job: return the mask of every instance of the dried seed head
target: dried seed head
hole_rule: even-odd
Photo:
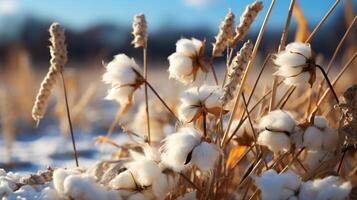
[[[240,23],[238,27],[236,27],[236,34],[234,38],[231,43],[231,45],[232,47],[237,45],[237,43],[243,40],[249,29],[251,25],[254,21],[260,10],[261,11],[263,9],[263,5],[261,1],[255,1],[255,2],[247,6],[245,10],[240,18]]]
[[[51,58],[50,62],[52,67],[56,70],[60,72],[64,69],[63,68],[67,61],[67,50],[65,42],[65,37],[64,30],[60,25],[59,23],[53,23],[50,27],[49,31],[50,35],[50,40],[51,44],[50,49]]]
[[[36,97],[34,105],[32,111],[32,116],[34,120],[39,121],[43,116],[46,110],[48,99],[55,84],[67,61],[67,51],[65,43],[65,39],[64,30],[58,23],[53,23],[50,27],[49,31],[50,35],[50,40],[51,44],[50,49],[51,58],[49,71],[44,79],[41,84],[40,89]]]
[[[219,31],[216,37],[215,36],[216,40],[215,43],[213,45],[213,49],[212,56],[215,57],[221,56],[223,52],[228,44],[230,40],[232,40],[234,36],[234,32],[235,16],[231,11],[229,11],[224,20],[221,22]]]
[[[132,28],[133,26],[133,31],[132,33],[134,37],[132,43],[136,49],[137,48],[141,47],[146,48],[147,46],[147,40],[148,36],[147,29],[147,23],[144,14],[139,14],[134,16],[133,23]]]
[[[244,71],[251,56],[254,44],[250,41],[247,41],[240,50],[235,57],[232,62],[228,70],[227,79],[223,89],[224,90],[223,95],[220,99],[221,103],[225,106],[226,105],[234,98],[237,86],[239,85]]]

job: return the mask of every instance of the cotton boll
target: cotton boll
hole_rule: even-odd
[[[183,170],[187,168],[187,166],[185,163],[187,158],[189,154],[201,141],[202,136],[195,129],[186,127],[187,128],[182,128],[176,133],[170,135],[165,138],[163,144],[160,149],[161,155],[161,160],[162,164],[172,169],[177,172],[181,172]]]
[[[254,177],[257,186],[261,191],[261,198],[264,200],[284,200],[294,196],[295,193],[298,189],[300,185],[300,179],[294,172],[290,171],[280,174],[278,174],[275,170],[271,169],[262,173],[260,177]]]
[[[141,78],[135,71],[141,73],[139,66],[135,62],[135,61],[124,54],[117,54],[111,62],[106,65],[106,71],[103,75],[102,79],[104,83],[111,85],[111,89],[108,92],[106,99],[110,100],[114,100],[118,101],[118,103],[126,105],[131,101],[134,92],[143,82]]]
[[[220,155],[220,149],[215,144],[204,142],[203,142],[194,148],[192,155],[192,163],[198,167],[201,171],[206,172],[210,172],[213,170],[214,166],[218,160]]]
[[[54,188],[61,194],[65,193],[64,192],[64,187],[63,185],[66,178],[71,175],[75,175],[80,174],[80,172],[76,170],[68,170],[61,168],[57,168],[53,173],[53,178]]]
[[[268,114],[261,118],[261,119],[259,122],[259,128],[264,130],[265,128],[269,128],[276,129],[282,131],[292,132],[296,124],[295,120],[292,117],[288,112],[281,110],[275,110],[268,113]]]
[[[300,188],[299,197],[300,199],[307,200],[327,200],[331,199],[338,200],[342,200],[347,198],[352,188],[351,184],[348,182],[342,182],[339,177],[335,176],[329,176],[322,179],[316,179],[312,181],[308,181],[302,184]]]
[[[312,52],[311,48],[309,44],[303,43],[294,42],[289,44],[284,51],[279,52],[273,62],[279,67],[277,72],[273,73],[275,75],[284,77],[284,83],[288,85],[293,85],[295,86],[308,84],[308,83],[312,84],[313,79],[315,71],[314,64],[314,60],[312,57]]]
[[[289,151],[291,147],[290,139],[285,133],[267,131],[265,130],[258,135],[257,144],[268,147],[268,149],[276,154],[277,154],[280,152],[285,152]]]
[[[180,99],[181,103],[178,113],[181,120],[185,122],[190,122],[196,118],[201,115],[202,112],[207,112],[213,114],[217,116],[220,114],[221,106],[219,99],[222,95],[222,89],[217,86],[202,85],[201,87],[193,87],[188,89],[182,94]]]
[[[324,137],[323,135],[324,133],[317,128],[313,126],[306,128],[304,135],[304,146],[309,149],[312,150],[320,150],[322,147]]]

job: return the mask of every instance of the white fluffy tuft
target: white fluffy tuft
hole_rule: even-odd
[[[289,199],[289,198],[294,196],[300,185],[301,181],[300,179],[294,172],[290,171],[280,174],[278,174],[275,170],[271,169],[262,173],[260,177],[254,177],[256,183],[258,187],[261,191],[261,196],[263,200],[278,200]]]
[[[206,172],[211,172],[213,169],[220,155],[220,151],[219,147],[214,144],[205,142],[202,142],[201,144],[194,148],[192,155],[192,163],[198,167],[201,171]]]
[[[337,200],[342,200],[347,199],[352,187],[350,182],[342,182],[339,177],[333,176],[329,176],[322,179],[317,179],[312,181],[308,181],[302,184],[300,189],[299,198],[299,199],[308,200],[328,200],[332,199]]]
[[[189,154],[196,146],[200,144],[202,136],[198,131],[192,128],[186,127],[179,129],[179,131],[168,136],[163,140],[164,142],[160,149],[161,153],[161,160],[162,164],[168,167],[177,172],[180,172],[188,167],[188,163],[186,166],[185,162]]]

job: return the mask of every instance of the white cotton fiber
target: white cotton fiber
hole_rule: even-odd
[[[266,130],[258,134],[257,144],[268,147],[268,149],[276,154],[278,153],[290,151],[291,145],[290,139],[285,133],[266,131]]]
[[[194,148],[192,155],[192,163],[198,167],[201,171],[206,172],[211,172],[219,158],[220,154],[220,150],[219,147],[214,144],[205,142],[203,142]]]
[[[304,72],[294,77],[289,77],[284,79],[284,83],[287,85],[299,86],[300,85],[305,85],[309,84],[309,83],[311,77],[310,73],[306,72]]]
[[[296,124],[296,123],[292,116],[288,112],[281,110],[275,110],[268,113],[268,114],[261,118],[261,119],[259,122],[259,128],[263,130],[266,128],[276,129],[279,130],[283,131],[292,132]]]
[[[327,126],[328,128],[327,119],[323,116],[315,116],[314,119],[314,126],[318,127],[316,128],[325,129]]]
[[[292,53],[288,51],[282,51],[276,55],[276,58],[274,59],[274,63],[277,65],[281,66],[278,71],[282,69],[280,68],[285,68],[286,71],[291,70],[292,72],[294,71],[296,72],[299,68],[301,73],[302,68],[300,67],[293,68],[296,66],[298,66],[306,63],[306,58],[298,54]],[[299,73],[291,73],[293,74],[287,76],[297,75]]]
[[[109,185],[112,189],[119,190],[131,190],[136,188],[136,186],[134,178],[130,171],[126,170],[127,171],[122,172],[116,176],[113,180],[110,181]]]
[[[204,111],[213,114],[217,116],[220,114],[221,107],[222,105],[219,99],[222,95],[222,89],[217,86],[203,85],[200,87],[192,87],[184,91],[180,98],[181,104],[178,110],[179,116],[181,121],[186,122],[190,122]]]
[[[172,169],[177,172],[180,172],[189,166],[185,163],[187,158],[189,154],[201,141],[202,135],[196,130],[192,128],[186,127],[179,129],[178,133],[173,133],[165,138],[163,144],[160,149],[161,153],[161,160],[162,164]]]
[[[260,189],[261,193],[261,198],[264,200],[285,200],[289,198],[294,196],[299,187],[301,182],[300,179],[294,172],[290,171],[280,174],[278,174],[275,170],[271,169],[264,172],[258,177],[254,177],[254,179],[258,188]]]
[[[119,200],[122,198],[114,191],[107,191],[104,187],[99,184],[96,183],[96,179],[94,176],[83,174],[79,175],[71,175],[66,178],[64,182],[64,190],[66,195],[75,199],[97,200],[99,199],[106,200]]]
[[[300,190],[299,195],[299,199],[306,200],[343,200],[347,198],[352,188],[351,184],[348,182],[342,182],[339,177],[335,176],[329,176],[322,179],[316,179],[312,181],[308,181],[302,184]]]
[[[186,85],[193,82],[198,75],[200,70],[197,65],[193,65],[200,56],[200,50],[203,46],[203,42],[198,40],[194,38],[190,39],[183,38],[178,40],[176,44],[176,51],[168,57],[169,63],[169,67],[168,71],[169,73],[169,77],[176,80],[181,82]]]
[[[59,193],[63,194],[64,192],[64,182],[67,177],[71,175],[76,175],[80,174],[80,172],[76,170],[68,169],[68,170],[61,168],[59,168],[55,170],[53,174],[53,179],[54,187]]]
[[[310,58],[312,54],[311,45],[308,43],[297,42],[293,42],[293,43],[288,44],[285,49],[287,51],[294,52],[298,52],[304,55],[305,57]]]
[[[305,157],[303,161],[303,165],[309,169],[313,169],[319,165],[323,160],[325,161],[327,160],[328,152],[320,150],[307,150],[306,153]]]
[[[323,134],[324,134],[321,130],[313,126],[306,128],[304,135],[304,146],[309,149],[312,150],[318,150],[322,149],[323,140],[324,138]]]

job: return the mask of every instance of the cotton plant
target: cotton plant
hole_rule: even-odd
[[[195,129],[190,127],[183,127],[178,130],[178,132],[172,134],[166,137],[160,149],[161,153],[161,163],[171,169],[177,172],[181,172],[191,168],[192,166],[196,166],[200,170],[205,173],[210,173],[213,169],[215,165],[218,160],[221,153],[219,147],[212,143],[203,139],[205,139],[202,133]]]
[[[169,78],[174,79],[186,85],[195,81],[201,72],[204,74],[208,72],[207,68],[205,67],[204,58],[205,42],[194,38],[191,39],[183,38],[178,40],[176,44],[176,51],[168,57],[169,63],[169,68],[168,70],[169,74]]]
[[[222,90],[220,87],[216,86],[203,85],[199,87],[192,87],[184,91],[184,92],[181,96],[180,100],[181,104],[178,109],[178,112],[180,120],[186,123],[195,121],[196,120],[207,115],[208,114],[212,114],[218,118],[221,113],[226,111],[222,110],[222,105],[219,99],[222,95]]]
[[[296,122],[289,112],[281,110],[274,110],[269,113],[261,118],[259,122],[258,126],[261,131],[258,136],[257,140],[257,144],[259,144],[266,147],[275,154],[287,152],[292,148],[292,144],[298,145],[300,142],[299,133]]]

